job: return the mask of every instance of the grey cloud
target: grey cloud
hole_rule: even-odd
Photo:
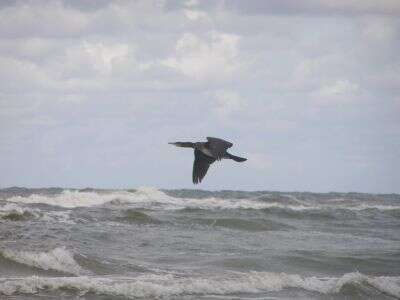
[[[264,13],[269,14],[295,14],[318,15],[342,15],[365,14],[375,14],[396,15],[400,15],[400,5],[398,1],[392,0],[377,1],[371,0],[330,1],[328,0],[308,0],[294,1],[286,0],[260,1],[252,0],[248,1],[232,0],[228,0],[225,2],[226,6],[245,13],[256,14]]]
[[[390,15],[395,16],[400,14],[400,5],[398,1],[394,0],[385,0],[381,1],[371,0],[357,0],[341,1],[319,0],[300,0],[296,1],[286,0],[271,0],[267,1],[259,0],[250,0],[248,1],[234,0],[208,1],[198,1],[198,4],[192,7],[199,9],[208,10],[231,10],[240,14],[261,14],[274,15],[278,14],[287,15],[330,16],[335,15],[337,16],[366,15],[374,14],[379,15]],[[185,1],[167,0],[165,7],[168,9],[180,9],[188,7]]]

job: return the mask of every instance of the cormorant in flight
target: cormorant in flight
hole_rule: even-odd
[[[190,142],[180,142],[168,143],[180,147],[193,148],[195,157],[193,168],[192,179],[194,184],[200,183],[206,174],[209,168],[209,166],[217,160],[226,159],[232,159],[237,162],[242,162],[248,159],[236,156],[235,156],[227,152],[227,149],[233,146],[233,144],[229,142],[222,139],[211,137],[207,137],[207,142],[198,142],[194,143]]]

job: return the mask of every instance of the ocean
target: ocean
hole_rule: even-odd
[[[8,188],[0,190],[0,299],[240,299],[400,299],[400,195],[390,194],[281,192],[263,191],[252,192],[240,191],[165,190],[142,188],[129,190],[69,189],[54,188],[44,189]]]

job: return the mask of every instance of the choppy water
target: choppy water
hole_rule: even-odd
[[[400,299],[400,195],[384,195],[327,193],[329,194],[261,192],[177,190],[162,191],[151,188],[142,188],[135,190],[94,190],[30,189],[13,188],[0,190],[0,299],[125,299],[148,298],[191,299]]]

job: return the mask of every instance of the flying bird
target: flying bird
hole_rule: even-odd
[[[230,154],[226,150],[234,145],[229,142],[219,138],[207,137],[207,142],[180,142],[168,143],[180,147],[193,148],[195,158],[193,166],[192,179],[194,184],[200,183],[205,176],[211,164],[217,160],[226,159],[231,159],[237,162],[243,162],[248,159],[240,157]]]

